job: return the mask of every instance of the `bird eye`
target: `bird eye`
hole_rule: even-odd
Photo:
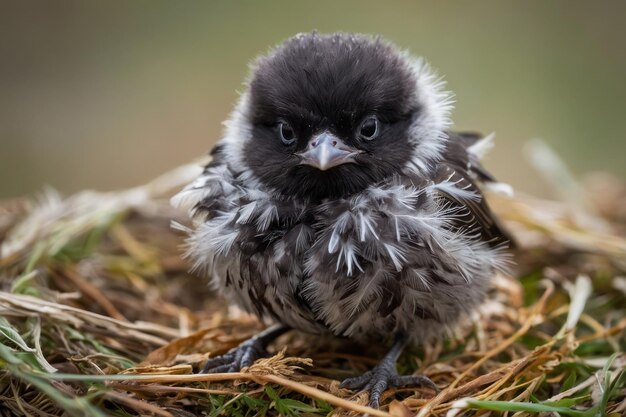
[[[378,135],[379,131],[379,121],[374,115],[365,119],[361,124],[359,130],[359,136],[363,139],[368,140],[372,140]]]
[[[296,139],[294,130],[292,128],[287,122],[281,121],[278,125],[278,129],[282,142],[286,145],[290,145],[294,143]]]

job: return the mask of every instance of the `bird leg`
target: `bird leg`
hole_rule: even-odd
[[[207,361],[201,373],[207,373],[238,372],[243,368],[252,365],[255,360],[268,355],[266,348],[269,343],[290,329],[282,325],[274,325],[257,334],[224,354],[210,359]]]
[[[402,337],[398,337],[390,350],[378,365],[371,370],[357,377],[346,378],[340,385],[343,388],[364,390],[369,392],[369,405],[374,408],[378,408],[381,395],[388,387],[399,387],[426,386],[431,388],[438,392],[438,388],[428,377],[421,375],[411,375],[401,376],[397,374],[396,365],[397,360],[407,343],[406,339]]]

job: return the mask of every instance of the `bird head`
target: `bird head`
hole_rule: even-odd
[[[426,175],[440,157],[447,137],[445,131],[449,127],[450,95],[441,88],[443,84],[430,70],[423,60],[414,58],[379,38],[341,33],[326,35],[307,33],[290,38],[254,62],[247,87],[228,122],[222,149],[231,167],[244,180],[254,182],[274,193],[292,198],[317,199],[346,197],[408,170],[420,175]]]

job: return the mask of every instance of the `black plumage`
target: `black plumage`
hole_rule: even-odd
[[[486,140],[479,135],[450,132],[451,96],[423,60],[411,57],[386,41],[361,35],[308,33],[292,37],[255,62],[248,84],[227,124],[225,135],[212,151],[212,160],[201,176],[173,199],[174,204],[190,209],[195,227],[189,230],[189,254],[197,270],[210,276],[215,286],[245,310],[279,324],[222,357],[209,360],[206,371],[235,371],[263,354],[266,343],[290,327],[309,332],[327,332],[360,340],[388,341],[393,347],[381,364],[362,377],[345,380],[344,387],[368,389],[372,405],[377,405],[380,395],[388,385],[433,384],[421,376],[396,376],[394,363],[404,346],[439,336],[482,302],[494,271],[505,267],[507,238],[482,196],[478,185],[495,181],[478,161]]]

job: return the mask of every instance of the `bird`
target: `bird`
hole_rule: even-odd
[[[508,268],[510,238],[484,199],[483,188],[499,183],[480,163],[480,157],[490,145],[491,137],[451,130],[453,99],[444,82],[423,58],[416,57],[379,36],[339,32],[327,34],[309,32],[290,37],[253,61],[245,86],[201,175],[172,198],[172,205],[188,210],[192,220],[189,226],[180,226],[186,233],[186,254],[197,274],[208,277],[218,291],[242,309],[273,325],[221,356],[208,359],[202,372],[235,372],[267,354],[266,346],[288,330],[332,335],[361,342],[383,344],[390,349],[377,366],[363,374],[343,380],[342,388],[368,391],[370,406],[379,407],[382,393],[389,387],[424,385],[435,390],[439,388],[424,375],[397,375],[396,362],[405,348],[443,337],[484,301],[493,275]]]

